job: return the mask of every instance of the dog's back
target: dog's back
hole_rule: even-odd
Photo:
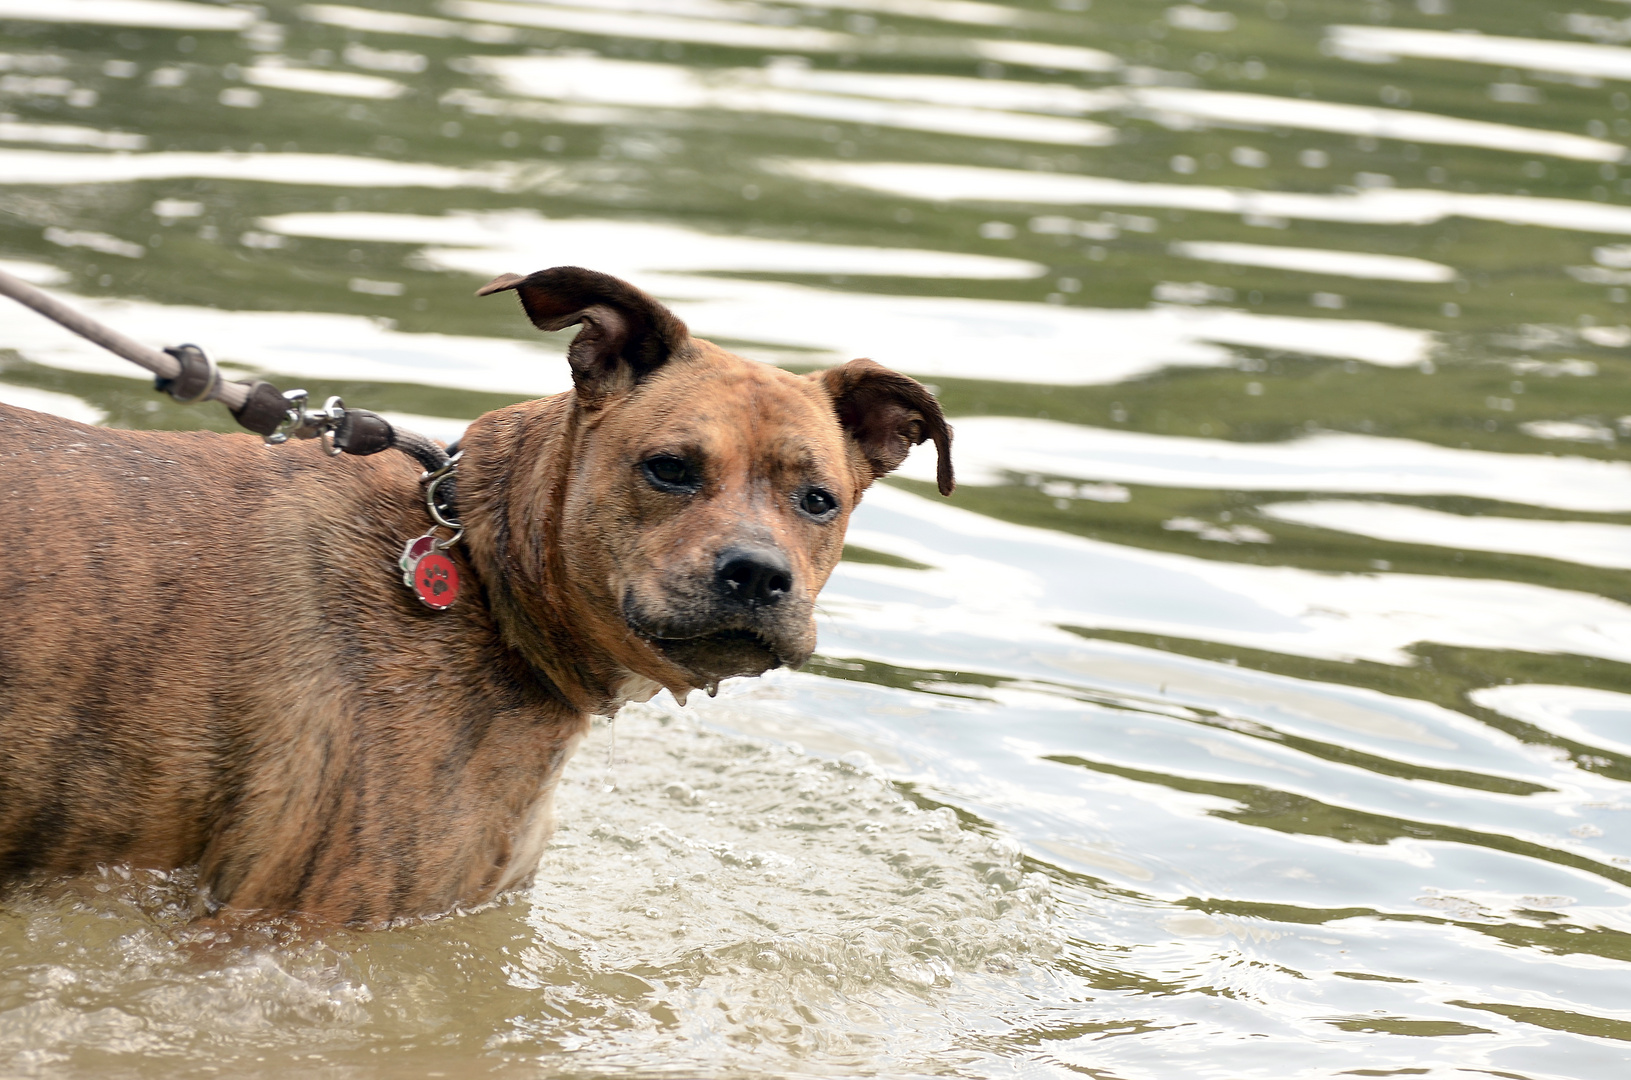
[[[532,800],[561,750],[560,739],[506,742],[504,716],[533,732],[546,711],[529,694],[526,673],[495,670],[496,643],[478,604],[440,615],[419,607],[397,581],[392,550],[423,527],[415,467],[403,457],[326,460],[313,444],[268,448],[249,435],[113,431],[0,405],[0,493],[13,508],[3,573],[7,625],[0,637],[0,887],[32,875],[78,872],[111,860],[165,868],[203,862],[205,883],[219,900],[237,895],[242,906],[314,910],[347,921],[446,908],[494,878],[508,842],[486,801]],[[516,782],[463,783],[482,743],[510,760]],[[455,880],[417,873],[435,859]],[[414,821],[403,807],[434,811]],[[389,783],[378,766],[391,759]]]

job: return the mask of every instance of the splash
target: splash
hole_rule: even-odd
[[[384,1060],[421,1063],[425,1052],[486,1058],[495,1069],[528,1068],[592,1044],[596,1060],[571,1059],[583,1073],[680,1063],[714,1074],[726,1063],[759,1069],[778,1058],[790,1069],[813,1053],[832,1065],[939,1060],[976,1021],[983,997],[1034,979],[1058,948],[1045,879],[1025,872],[1013,846],[964,829],[951,809],[918,806],[863,760],[834,761],[700,727],[671,704],[628,707],[620,717],[615,789],[600,766],[611,731],[599,728],[562,786],[560,829],[533,887],[478,912],[385,932],[332,931],[316,940],[275,925],[227,950],[200,951],[190,931],[193,877],[114,867],[14,899],[0,929],[0,1074],[55,1077],[114,1062],[134,1075],[171,1075],[185,1065],[261,1068],[373,1066]]]

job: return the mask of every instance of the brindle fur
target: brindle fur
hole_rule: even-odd
[[[3,574],[7,626],[0,636],[0,886],[114,862],[161,869],[198,864],[204,911],[299,913],[322,922],[373,924],[476,904],[531,878],[549,831],[554,786],[591,716],[664,686],[681,695],[725,676],[802,663],[814,646],[813,600],[840,556],[847,517],[867,485],[899,464],[912,443],[935,439],[949,493],[949,432],[933,399],[919,384],[864,360],[806,377],[742,359],[694,337],[660,304],[621,281],[571,267],[495,280],[484,292],[514,288],[539,327],[584,324],[569,350],[575,390],[486,414],[469,427],[457,484],[466,541],[452,552],[464,582],[459,601],[447,612],[428,611],[402,586],[395,561],[403,542],[426,528],[416,465],[401,455],[329,459],[312,443],[268,448],[253,436],[108,430],[0,405],[0,494],[9,510]],[[782,603],[744,607],[721,598],[715,563],[731,544],[780,550],[795,582]],[[638,463],[661,451],[703,462],[704,488],[690,497],[654,490]],[[795,509],[796,493],[814,482],[840,497],[837,519],[820,525]]]

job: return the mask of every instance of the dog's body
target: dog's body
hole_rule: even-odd
[[[10,506],[0,656],[0,886],[36,875],[75,873],[107,861],[167,869],[198,863],[204,905],[370,925],[481,902],[531,876],[549,832],[554,785],[591,716],[666,686],[676,694],[807,658],[814,645],[813,599],[840,556],[846,518],[871,480],[899,464],[912,443],[935,438],[949,492],[948,431],[934,401],[918,384],[863,360],[805,378],[733,356],[692,337],[665,308],[617,279],[561,267],[488,287],[517,289],[532,320],[545,330],[584,323],[569,352],[575,390],[485,415],[469,427],[457,478],[457,510],[468,531],[452,554],[463,582],[459,602],[443,613],[424,608],[402,584],[395,557],[427,525],[417,465],[402,456],[328,459],[312,443],[268,449],[252,436],[109,431],[0,405],[0,494]]]

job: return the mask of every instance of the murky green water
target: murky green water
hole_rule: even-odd
[[[867,497],[825,600],[820,655],[806,670],[728,686],[717,701],[632,708],[581,752],[562,794],[562,829],[533,890],[493,909],[408,930],[268,946],[229,963],[201,964],[176,945],[184,882],[107,875],[15,899],[0,915],[0,1074],[11,1076],[922,1075],[1620,1077],[1631,1054],[1631,414],[1631,7],[1619,0],[1508,2],[835,0],[813,5],[739,0],[371,0],[382,7],[112,0],[0,0],[0,263],[153,344],[197,341],[225,362],[396,415],[445,438],[482,410],[566,385],[561,341],[541,341],[507,303],[470,296],[493,274],[574,262],[627,277],[670,302],[700,335],[797,368],[867,355],[933,382],[957,422],[960,489],[942,502],[921,459]],[[223,413],[161,402],[124,366],[15,307],[0,313],[0,399],[123,427],[229,426]]]

